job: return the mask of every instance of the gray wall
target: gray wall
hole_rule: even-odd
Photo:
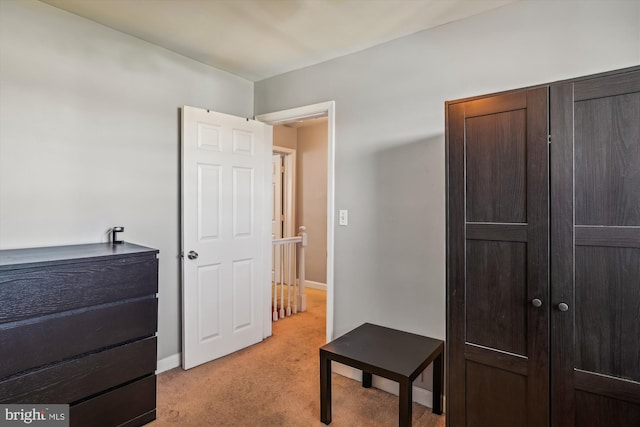
[[[253,113],[253,83],[210,67],[39,2],[0,0],[0,249],[107,241],[106,230],[113,225],[125,225],[124,240],[159,248],[159,359],[180,352],[179,206],[179,106],[190,105],[248,117]]]
[[[335,336],[340,335],[361,323],[367,321],[443,338],[445,334],[445,202],[444,101],[640,64],[640,2],[590,1],[528,1],[517,3],[483,14],[399,39],[367,50],[256,83],[255,97],[256,115],[331,100],[336,100],[336,209],[349,209],[349,227],[335,227]]]

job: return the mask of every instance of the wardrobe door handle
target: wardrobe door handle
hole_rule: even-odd
[[[532,305],[537,308],[541,307],[543,304],[541,300],[537,298],[536,298],[531,301],[531,303]]]
[[[557,305],[558,310],[562,311],[560,312],[564,312],[568,311],[569,307],[566,303],[562,302]]]

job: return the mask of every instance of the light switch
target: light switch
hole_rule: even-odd
[[[347,226],[348,224],[348,210],[339,210],[339,225],[343,226]]]

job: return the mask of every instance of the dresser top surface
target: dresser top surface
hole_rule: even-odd
[[[148,254],[157,254],[159,250],[124,242],[123,244],[101,243],[61,246],[17,249],[0,250],[0,272],[2,271],[76,262],[83,262],[106,258],[125,256],[134,256]]]

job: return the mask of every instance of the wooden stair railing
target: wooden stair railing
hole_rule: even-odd
[[[273,321],[301,312],[306,310],[305,277],[305,248],[307,244],[307,235],[305,226],[300,226],[298,236],[272,240],[272,285],[273,307]]]

